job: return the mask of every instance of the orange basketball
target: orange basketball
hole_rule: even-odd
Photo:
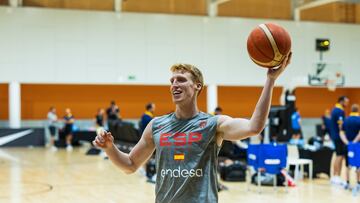
[[[247,48],[250,58],[257,64],[263,67],[270,68],[274,67],[279,66],[285,57],[289,52],[291,48],[291,40],[290,36],[286,30],[282,27],[276,24],[270,23],[261,24],[256,27],[250,34],[247,41]]]

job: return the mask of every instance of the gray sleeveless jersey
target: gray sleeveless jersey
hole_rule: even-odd
[[[156,147],[156,167],[157,171],[156,190],[156,202],[159,203],[193,203],[191,202],[201,203],[218,202],[217,185],[217,157],[219,149],[216,143],[216,136],[217,117],[201,112],[194,117],[187,120],[181,120],[177,119],[174,113],[153,119],[153,137]]]

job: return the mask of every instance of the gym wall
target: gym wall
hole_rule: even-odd
[[[350,105],[346,109],[346,113],[350,113],[351,104],[355,103],[360,104],[360,88],[337,88],[335,92],[331,92],[326,88],[302,87],[296,88],[295,92],[296,96],[296,104],[300,111],[301,117],[309,117],[318,118],[324,115],[325,110],[327,109],[331,110],[335,105],[339,96],[347,96],[350,101]]]
[[[73,84],[69,85],[59,84],[23,84],[21,87],[21,101],[22,105],[21,110],[21,116],[22,120],[45,119],[50,106],[55,106],[59,117],[63,117],[65,108],[70,108],[76,119],[94,119],[98,109],[103,108],[106,110],[110,105],[110,101],[114,100],[120,108],[120,115],[126,119],[139,119],[145,110],[145,105],[149,102],[154,102],[156,105],[156,115],[163,115],[175,110],[171,98],[169,86],[161,85],[79,85]],[[199,109],[206,112],[206,86],[198,99]]]
[[[250,118],[254,110],[258,100],[261,94],[262,87],[256,86],[245,87],[231,86],[219,86],[218,89],[218,103],[223,109],[223,113],[230,116],[237,117]],[[280,105],[280,98],[283,88],[281,87],[275,87],[273,93],[271,105]]]

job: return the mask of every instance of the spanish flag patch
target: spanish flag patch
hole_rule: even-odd
[[[184,154],[175,154],[174,156],[174,160],[184,160],[185,156]]]

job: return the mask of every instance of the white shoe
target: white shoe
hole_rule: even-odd
[[[346,184],[346,182],[342,180],[339,176],[333,176],[330,181],[332,184],[341,186],[345,186]]]
[[[333,178],[332,176],[330,180],[331,184],[338,185],[339,185],[341,180],[340,179],[338,176],[333,176]]]
[[[57,147],[53,146],[52,145],[50,149],[52,152],[56,152],[58,150]]]
[[[66,149],[68,152],[73,151],[73,147],[70,145],[69,144],[66,148]]]

